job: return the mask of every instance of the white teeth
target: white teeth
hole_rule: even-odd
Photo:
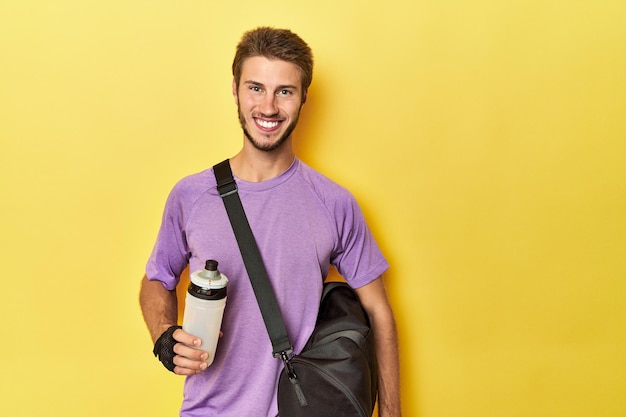
[[[257,123],[262,127],[266,129],[270,129],[276,127],[278,124],[278,122],[274,121],[272,122],[260,120],[257,120]]]

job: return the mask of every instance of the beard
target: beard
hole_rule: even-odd
[[[294,120],[289,124],[284,132],[278,139],[278,140],[272,143],[263,144],[251,135],[246,127],[245,119],[242,113],[239,104],[238,109],[239,121],[244,134],[248,141],[258,150],[267,152],[271,152],[280,148],[289,138],[293,132],[297,124],[299,117],[300,112],[299,111]]]

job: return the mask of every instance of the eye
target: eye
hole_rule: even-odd
[[[278,95],[285,96],[289,96],[293,94],[293,92],[291,90],[287,89],[283,89],[278,92]]]
[[[255,92],[260,92],[262,91],[261,87],[260,87],[256,85],[252,85],[248,88],[252,91]]]

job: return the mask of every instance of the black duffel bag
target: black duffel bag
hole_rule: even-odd
[[[377,369],[373,335],[366,312],[364,311],[354,290],[344,283],[333,282],[325,284],[315,329],[301,353],[291,358],[280,376],[278,391],[278,399],[279,413],[281,417],[370,417],[373,412],[377,394]]]

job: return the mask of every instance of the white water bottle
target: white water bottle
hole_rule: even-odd
[[[206,260],[205,269],[193,272],[190,277],[190,282],[187,293],[183,319],[183,330],[188,333],[201,339],[202,345],[194,347],[208,352],[207,364],[211,365],[215,356],[224,309],[226,304],[228,278],[218,270],[218,262],[214,260]]]

